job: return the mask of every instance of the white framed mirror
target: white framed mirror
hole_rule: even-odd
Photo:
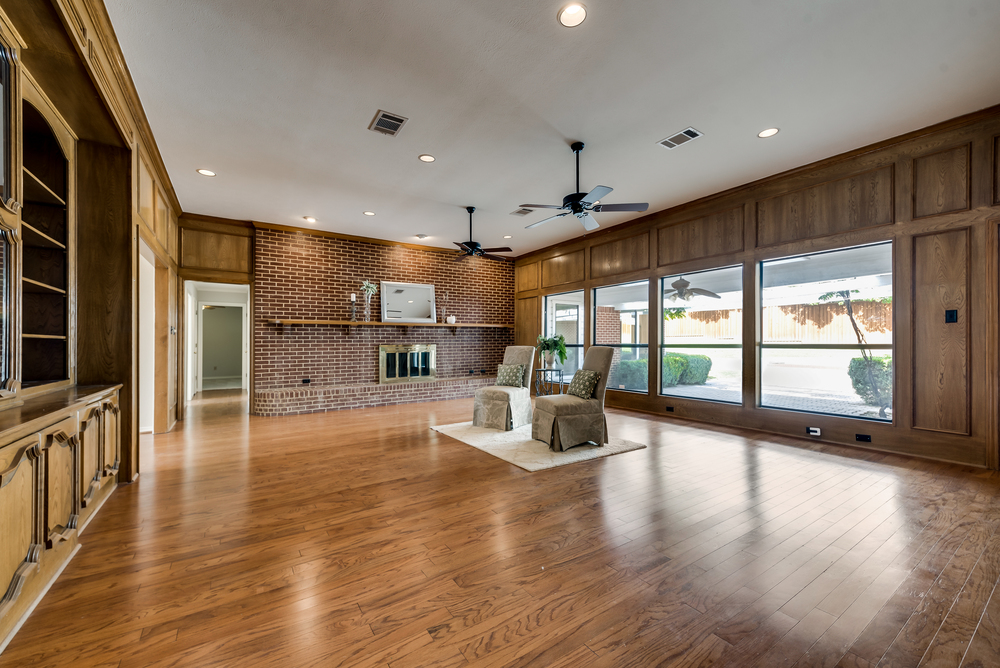
[[[434,286],[429,284],[421,284],[403,283],[380,281],[381,297],[381,320],[385,322],[408,323],[436,323],[436,311]]]

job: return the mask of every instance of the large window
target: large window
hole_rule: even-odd
[[[564,382],[568,383],[582,364],[584,335],[584,291],[566,293],[546,296],[544,300],[545,316],[545,337],[551,337],[562,335],[566,341],[567,357],[565,363],[560,363],[557,355],[554,359],[554,366],[563,370]]]
[[[761,367],[761,406],[889,421],[892,415],[893,383],[892,344],[892,244],[885,243],[829,252],[777,259],[761,263],[762,308]]]
[[[648,392],[648,354],[649,308],[648,281],[631,283],[594,289],[594,344],[616,348],[607,388],[643,392]]]
[[[671,276],[661,279],[663,334],[661,350],[661,393],[666,395],[735,403],[742,403],[742,266]]]

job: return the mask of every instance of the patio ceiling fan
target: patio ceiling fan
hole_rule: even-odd
[[[721,299],[721,296],[713,292],[704,289],[696,288],[690,288],[690,282],[679,276],[678,280],[674,281],[670,286],[675,289],[664,292],[664,297],[669,299],[674,302],[680,300],[685,301],[689,301],[694,297],[699,296],[703,296],[717,299]]]
[[[520,204],[521,208],[561,209],[566,211],[537,222],[527,225],[525,229],[530,229],[551,221],[571,214],[577,217],[588,232],[596,229],[600,226],[590,213],[611,212],[623,212],[627,211],[642,212],[647,210],[649,203],[599,204],[602,199],[613,191],[611,187],[599,185],[588,193],[580,192],[580,154],[585,146],[583,142],[575,142],[570,146],[576,157],[576,192],[563,197],[563,205]]]
[[[473,234],[473,214],[476,209],[472,205],[465,208],[469,214],[469,241],[461,242],[454,242],[461,250],[454,261],[459,261],[463,260],[467,257],[474,256],[499,261],[508,261],[508,258],[491,254],[498,252],[512,252],[512,249],[508,247],[482,248],[480,244],[472,240]]]

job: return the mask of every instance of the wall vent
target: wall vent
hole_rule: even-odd
[[[378,110],[368,129],[383,134],[390,136],[396,136],[408,119],[397,114],[386,112],[382,110]]]
[[[699,137],[704,135],[692,127],[686,129],[656,143],[670,150]]]
[[[532,209],[524,208],[520,208],[510,213],[510,215],[521,216],[525,216],[532,213]]]

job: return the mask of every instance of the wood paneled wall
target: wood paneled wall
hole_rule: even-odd
[[[664,414],[668,404],[674,417],[737,425],[800,436],[807,426],[821,426],[824,440],[855,445],[858,432],[872,436],[870,447],[994,468],[998,467],[998,396],[1000,392],[1000,258],[1000,107],[995,107],[631,221],[516,259],[516,341],[531,344],[542,329],[542,296],[574,290],[589,291],[599,286],[650,279],[652,296],[657,294],[656,279],[668,275],[741,264],[744,268],[744,313],[758,313],[756,284],[761,260],[890,240],[894,242],[894,341],[895,389],[892,424],[760,408],[755,356],[760,318],[743,318],[744,393],[742,406],[657,395],[656,364],[652,362],[649,394],[608,391],[608,405]],[[958,310],[958,323],[945,323],[944,310]],[[662,327],[656,322],[651,339],[659,342]]]
[[[253,225],[248,221],[237,221],[185,213],[180,219],[180,272],[183,279],[248,284],[252,283],[253,241]]]

